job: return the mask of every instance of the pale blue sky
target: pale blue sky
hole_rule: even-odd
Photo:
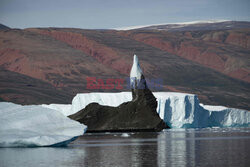
[[[0,0],[0,23],[1,23],[13,28],[42,27],[70,27],[81,28],[102,29],[120,27],[165,23],[181,22],[201,20],[245,20],[250,21],[250,0]]]

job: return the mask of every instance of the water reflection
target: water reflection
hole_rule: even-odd
[[[172,130],[168,130],[164,132],[156,133],[133,133],[126,137],[122,137],[122,134],[87,134],[81,137],[65,148],[0,148],[0,167],[6,167],[25,166],[29,167],[40,166],[73,166],[77,167],[82,166],[132,166],[136,167],[145,166],[157,166],[161,167],[168,166],[247,166],[250,162],[250,130],[248,127],[247,130],[238,129],[232,130],[209,130],[205,129],[197,130],[192,129]]]
[[[193,140],[189,141],[184,139],[194,137],[194,133],[186,133],[185,130],[181,130],[183,131],[160,133],[158,136],[158,140],[157,144],[158,148],[158,159],[157,157],[158,166],[162,167],[165,166],[194,166],[195,164],[195,141]]]
[[[84,148],[87,155],[82,163],[87,166],[132,166],[136,167],[145,166],[157,166],[157,160],[156,162],[157,156],[157,133],[140,133],[138,134],[133,134],[128,138],[124,138],[118,137],[122,135],[120,135],[111,139],[104,139],[101,141],[96,140],[92,145],[87,141],[80,143],[88,147]]]
[[[83,149],[78,149],[58,148],[54,148],[44,147],[42,148],[0,148],[0,166],[3,167],[24,167],[47,166],[68,166],[72,162],[76,162],[85,157],[85,150]],[[82,166],[80,162],[79,164],[74,164],[74,166]]]

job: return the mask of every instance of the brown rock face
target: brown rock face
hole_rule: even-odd
[[[150,89],[153,91],[174,91],[192,93],[197,94],[202,103],[214,105],[221,105],[238,108],[249,109],[250,105],[249,100],[249,72],[249,51],[249,35],[250,29],[245,26],[245,29],[235,29],[219,30],[206,28],[197,29],[198,24],[195,28],[193,27],[179,31],[164,31],[155,29],[123,31],[105,30],[88,30],[69,28],[39,28],[19,30],[17,29],[0,29],[0,68],[2,69],[0,79],[0,100],[12,101],[12,102],[25,104],[52,103],[70,103],[76,93],[83,92],[118,91],[117,89],[87,89],[86,77],[95,77],[98,79],[122,79],[126,81],[131,62],[131,55],[135,53],[140,56],[142,66],[146,76],[149,80],[154,79],[162,79],[162,85],[160,89]],[[55,92],[68,98],[54,98],[55,94],[47,92]],[[127,85],[123,84],[120,91],[127,91]],[[36,94],[36,98],[32,98],[32,94]],[[210,27],[215,27],[218,25],[211,25]]]
[[[128,37],[152,46],[192,61],[215,70],[224,74],[231,77],[250,83],[250,79],[249,74],[250,70],[249,67],[250,63],[249,61],[250,49],[249,51],[250,44],[250,40],[249,29],[244,29],[242,30],[230,30],[208,31],[175,32],[157,31],[135,31],[137,30],[119,33],[124,36]]]
[[[126,60],[122,58],[124,56],[123,55],[115,51],[111,48],[107,47],[106,46],[88,38],[83,35],[78,33],[61,31],[51,30],[32,30],[34,31],[44,35],[50,36],[58,40],[66,43],[75,49],[79,50],[88,55],[94,58],[99,62],[105,65],[109,66],[113,69],[121,73],[122,74],[128,74],[129,70],[129,66],[126,62]]]

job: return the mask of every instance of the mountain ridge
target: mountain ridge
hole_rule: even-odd
[[[129,74],[129,70],[132,64],[132,57],[134,54],[138,55],[141,61],[141,66],[147,78],[151,79],[155,78],[162,79],[162,85],[160,91],[176,91],[197,94],[201,100],[202,103],[216,105],[223,105],[236,108],[250,109],[249,96],[250,92],[249,87],[249,33],[250,29],[214,30],[179,31],[173,32],[157,30],[133,30],[127,31],[105,30],[92,30],[68,28],[31,28],[27,29],[12,29],[0,31],[0,67],[6,71],[2,75],[9,74],[6,70],[18,74],[27,76],[41,81],[41,85],[48,84],[60,94],[66,95],[59,103],[68,103],[70,98],[73,98],[76,93],[83,92],[105,92],[109,91],[114,92],[127,90],[127,82],[122,83],[123,89],[119,90],[87,89],[87,77],[94,77],[105,82],[106,79],[119,78],[125,81]],[[8,82],[4,82],[3,89],[4,93],[0,93],[0,98],[6,101],[10,101],[23,104],[52,103],[56,103],[50,94],[46,101],[29,98],[22,96],[22,91],[27,93],[27,89],[20,90],[18,95],[13,94]]]
[[[2,24],[0,24],[0,30],[9,30],[10,28]]]
[[[123,31],[132,30],[145,29],[150,30],[148,29],[155,30],[175,31],[192,30],[194,30],[195,26],[200,29],[195,29],[197,30],[201,30],[201,28],[208,30],[212,30],[212,29],[216,30],[221,29],[227,29],[244,28],[248,28],[250,24],[250,22],[248,21],[243,21],[223,20],[198,20],[200,21],[196,21],[171,23],[151,24],[147,25],[129,26],[128,27],[112,28],[115,30],[125,30]]]

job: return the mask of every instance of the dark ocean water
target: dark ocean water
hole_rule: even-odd
[[[70,166],[74,167],[85,166],[140,166],[188,166],[216,166],[220,167],[227,166],[250,166],[250,128],[215,128],[211,129],[186,129],[167,130],[157,133],[146,132],[142,133],[112,133],[86,134],[73,142],[66,147],[59,147],[21,148],[0,148],[0,167],[35,167],[42,166],[46,167],[55,166]]]

